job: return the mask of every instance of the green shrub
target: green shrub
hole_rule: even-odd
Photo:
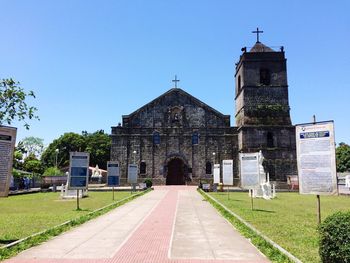
[[[147,188],[148,188],[152,187],[153,184],[151,179],[147,179],[143,182],[146,184]]]
[[[64,174],[64,173],[60,171],[57,167],[50,167],[46,169],[43,175],[44,176],[63,176]]]
[[[346,212],[338,212],[326,218],[324,222],[320,225],[319,229],[320,235],[320,246],[319,251],[322,262],[327,263],[350,263],[350,211]]]

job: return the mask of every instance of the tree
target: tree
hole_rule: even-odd
[[[22,142],[19,142],[15,148],[14,150],[13,161],[13,168],[20,170],[24,169],[23,168],[23,157],[26,152],[26,151],[23,146]]]
[[[29,97],[35,98],[33,91],[25,92],[23,88],[20,87],[20,83],[15,81],[12,78],[8,79],[4,79],[0,80],[0,125],[6,123],[10,126],[13,120],[24,121],[24,126],[27,130],[30,127],[26,120],[29,119],[39,119],[36,114],[37,108],[27,105],[26,100]]]
[[[23,169],[28,172],[31,172],[35,174],[40,174],[40,175],[44,172],[44,168],[40,160],[38,160],[34,154],[29,154],[25,159],[23,165]]]
[[[65,167],[69,165],[69,153],[76,151],[85,151],[90,153],[90,165],[95,166],[97,163],[101,169],[106,169],[106,165],[110,158],[110,154],[111,140],[108,134],[105,134],[103,130],[92,133],[82,132],[82,135],[74,133],[66,133],[55,140],[48,146],[41,156],[41,160],[46,167],[55,166],[57,155],[57,167]]]
[[[22,140],[21,143],[21,144],[25,150],[27,156],[32,155],[37,156],[35,157],[40,157],[42,153],[44,148],[43,139],[36,137],[30,136],[32,137],[27,137]]]
[[[81,135],[71,132],[70,133],[66,133],[61,136],[53,141],[46,149],[41,156],[41,160],[46,167],[50,167],[56,166],[56,157],[57,159],[57,167],[65,167],[69,165],[69,153],[76,151],[84,151],[86,147],[85,138]]]
[[[336,149],[336,153],[337,169],[338,172],[343,172],[350,171],[350,146],[348,145],[343,142],[342,141]]]
[[[95,132],[91,134],[86,134],[84,135],[86,140],[86,151],[90,153],[90,164],[94,167],[97,163],[100,168],[105,169],[107,168],[107,163],[110,159],[111,139],[108,134],[105,134],[103,130],[100,130]]]

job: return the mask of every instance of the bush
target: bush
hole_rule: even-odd
[[[151,179],[147,179],[143,182],[146,184],[147,188],[148,188],[152,187],[153,184]]]
[[[338,212],[326,218],[324,222],[320,225],[319,229],[320,235],[320,246],[319,251],[322,262],[327,263],[350,263],[350,211],[346,212]]]
[[[46,169],[43,175],[44,176],[64,176],[64,173],[59,170],[58,168],[54,167],[50,167]]]

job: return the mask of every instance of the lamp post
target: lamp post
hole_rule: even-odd
[[[212,153],[213,157],[213,164],[215,164],[216,160],[215,156],[216,158],[216,153],[214,152]]]
[[[136,155],[137,151],[135,150],[133,151],[133,155],[134,159],[133,157],[134,161],[133,159],[135,165],[136,163]]]
[[[55,150],[56,156],[55,163],[56,169],[58,165],[58,157],[59,149],[57,149]]]

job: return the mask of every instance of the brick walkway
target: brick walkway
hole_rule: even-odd
[[[160,201],[155,206],[137,228],[121,245],[115,252],[114,250],[111,258],[89,259],[83,257],[79,258],[67,258],[63,259],[57,258],[34,258],[26,257],[26,252],[6,262],[18,263],[29,262],[46,262],[61,263],[72,262],[76,263],[81,262],[85,262],[90,263],[94,262],[117,263],[121,262],[130,263],[134,262],[155,263],[161,262],[172,263],[229,262],[270,262],[263,256],[243,238],[241,238],[235,231],[228,235],[236,235],[246,243],[239,243],[240,247],[234,246],[237,244],[232,244],[232,249],[240,252],[240,257],[236,258],[232,258],[225,260],[219,260],[215,258],[207,259],[198,259],[191,257],[187,259],[171,259],[171,254],[172,237],[177,235],[172,232],[178,227],[173,225],[176,221],[176,214],[178,209],[178,205],[183,203],[185,204],[191,201],[191,199],[187,199],[179,203],[179,193],[185,191],[191,191],[193,195],[198,195],[193,187],[180,186],[178,187],[172,186],[170,187],[156,187],[156,191],[165,191],[165,193]],[[248,247],[249,256],[244,260],[244,247]],[[114,218],[117,225],[118,223],[118,218]],[[181,224],[178,228],[181,235]],[[200,247],[196,247],[196,250],[200,250]],[[88,251],[85,253],[90,253],[94,251]],[[206,236],[207,234],[197,233]],[[222,220],[218,214],[217,217]],[[231,226],[228,227],[234,231]],[[254,255],[251,253],[254,249]],[[199,211],[202,209],[196,209]],[[203,218],[198,220],[204,220]]]

